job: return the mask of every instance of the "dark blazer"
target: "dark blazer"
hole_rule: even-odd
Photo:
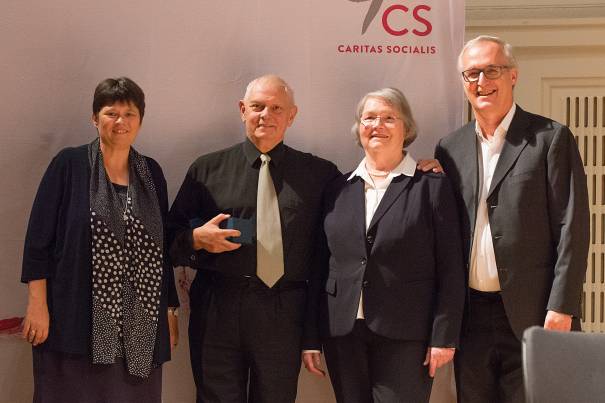
[[[25,241],[21,282],[27,282],[38,279],[47,279],[47,298],[50,316],[49,338],[37,348],[67,353],[90,354],[92,321],[92,268],[89,193],[90,169],[86,144],[78,147],[64,149],[52,160],[40,184],[32,209]],[[153,362],[160,364],[170,359],[170,348],[167,318],[167,306],[179,306],[172,267],[165,247],[160,308],[159,320]],[[157,194],[163,220],[167,216],[168,204],[166,182],[161,168],[153,159],[146,157]]]
[[[489,218],[504,305],[511,327],[520,340],[523,330],[533,325],[543,325],[547,309],[579,317],[581,295],[589,241],[589,212],[585,173],[573,135],[568,128],[547,118],[525,112],[518,106],[506,136],[505,142],[495,170],[487,200]],[[478,201],[479,181],[477,152],[478,142],[473,121],[457,131],[442,139],[436,147],[435,156],[443,166],[454,187],[459,208],[467,269],[470,255]]]
[[[344,336],[352,330],[355,322],[361,290],[363,289],[364,314],[367,326],[375,333],[390,338],[404,340],[426,340],[432,347],[457,347],[464,302],[464,283],[462,251],[459,234],[459,227],[454,196],[448,179],[443,174],[423,173],[417,170],[413,177],[399,175],[393,179],[377,209],[366,234],[364,182],[359,176],[347,181],[348,175],[342,177],[332,184],[324,221],[324,228],[329,254],[326,270],[325,291],[321,296],[320,323],[325,337]]]

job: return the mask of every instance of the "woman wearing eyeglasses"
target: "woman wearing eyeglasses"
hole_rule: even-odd
[[[325,265],[319,319],[327,365],[338,402],[428,402],[435,371],[453,358],[458,343],[464,300],[464,280],[462,252],[455,200],[448,179],[442,174],[421,172],[406,148],[417,137],[416,126],[408,102],[399,89],[385,88],[365,95],[359,103],[352,131],[365,154],[357,168],[334,183],[328,194],[324,227],[328,251]],[[318,371],[319,353],[306,353],[305,364],[309,369]]]

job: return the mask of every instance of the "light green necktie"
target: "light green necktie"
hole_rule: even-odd
[[[265,154],[260,154],[261,164],[259,173],[257,195],[257,275],[268,287],[272,287],[284,275],[283,245],[278,201],[273,181],[270,173],[269,166],[270,157]]]

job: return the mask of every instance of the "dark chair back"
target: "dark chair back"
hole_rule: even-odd
[[[605,402],[605,334],[574,332],[565,332],[547,331],[540,327],[535,326],[526,330],[523,336],[523,368],[527,403],[586,403]]]

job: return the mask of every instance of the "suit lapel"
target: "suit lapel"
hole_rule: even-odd
[[[356,177],[350,181],[347,181],[346,187],[343,191],[347,193],[343,199],[351,202],[346,204],[348,204],[350,209],[346,214],[347,217],[353,217],[354,226],[355,230],[355,234],[360,234],[364,240],[365,238],[365,183],[363,179],[359,177]]]
[[[465,127],[461,142],[463,158],[460,161],[469,161],[469,163],[461,163],[459,166],[461,176],[459,182],[463,184],[467,183],[469,186],[462,186],[462,196],[464,200],[465,206],[468,206],[468,211],[471,228],[475,228],[474,227],[478,198],[478,185],[479,178],[478,169],[477,136],[475,130],[474,120]]]
[[[374,225],[375,226],[377,223],[403,191],[411,182],[411,177],[401,174],[401,175],[394,177],[391,183],[388,187],[377,209],[374,214],[371,222],[367,229],[369,233]]]
[[[518,106],[506,136],[503,147],[494,172],[487,198],[490,197],[494,190],[503,179],[514,164],[521,152],[527,144],[526,129],[529,124],[529,120],[526,113]]]

